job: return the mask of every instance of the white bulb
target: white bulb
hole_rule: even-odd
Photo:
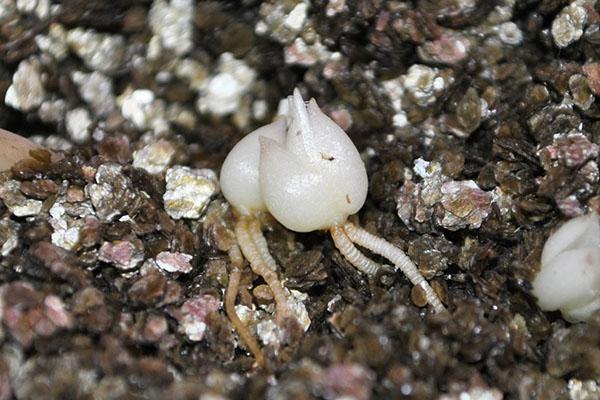
[[[258,211],[266,211],[266,207],[263,201],[259,181],[259,160],[260,146],[258,140],[259,136],[266,137],[280,143],[284,142],[286,125],[284,119],[279,119],[250,133],[234,146],[226,158],[221,168],[220,181],[222,193],[231,205],[244,214],[248,214]]]
[[[326,229],[344,222],[348,216],[357,212],[363,205],[367,195],[368,181],[365,167],[356,148],[345,132],[321,111],[314,99],[306,105],[297,89],[288,99],[287,131],[284,142],[264,136],[260,138],[260,168],[259,172],[262,197],[269,212],[282,224],[289,229],[300,232],[307,232],[320,229]]]
[[[600,219],[596,212],[569,220],[549,237],[543,249],[540,271],[533,281],[533,294],[537,297],[539,306],[544,310],[552,311],[559,309],[568,321],[584,321],[589,318],[592,313],[600,308]]]

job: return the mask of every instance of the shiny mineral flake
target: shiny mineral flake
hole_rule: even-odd
[[[176,166],[167,171],[166,178],[166,191],[163,197],[166,212],[174,219],[179,219],[184,218],[195,219],[199,218],[209,200],[218,190],[218,184],[216,175],[212,170],[206,169],[192,169],[188,167]]]

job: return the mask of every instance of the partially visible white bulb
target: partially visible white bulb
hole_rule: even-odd
[[[533,281],[533,294],[537,297],[539,306],[544,310],[549,311],[560,310],[565,318],[570,321],[586,321],[592,313],[600,308],[600,219],[596,212],[569,220],[549,237],[543,249],[540,271]]]
[[[239,211],[247,215],[253,212],[267,211],[261,194],[259,180],[259,163],[260,147],[258,138],[261,136],[269,138],[279,143],[284,143],[286,125],[285,119],[281,118],[270,124],[257,129],[246,136],[234,146],[226,158],[221,168],[220,179],[221,190],[227,201]]]
[[[288,98],[287,130],[284,142],[280,142],[264,136],[260,137],[260,184],[264,203],[271,214],[288,229],[299,232],[306,232],[322,229],[328,229],[346,221],[348,216],[357,212],[363,205],[367,196],[368,182],[365,166],[354,144],[341,128],[321,111],[313,98],[307,105],[296,88],[293,95]]]

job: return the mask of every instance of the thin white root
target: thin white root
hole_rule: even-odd
[[[424,290],[428,303],[432,305],[436,313],[440,313],[446,310],[435,292],[410,259],[402,250],[383,239],[373,235],[361,228],[349,222],[345,222],[343,228],[351,241],[367,249],[388,259],[394,264],[396,268],[401,270],[413,285],[419,286]]]
[[[237,244],[234,244],[229,251],[229,255],[231,260],[231,269],[229,277],[229,282],[225,297],[225,309],[228,316],[241,339],[252,354],[260,368],[265,368],[265,360],[261,349],[256,340],[252,335],[247,325],[241,321],[235,309],[235,301],[238,293],[241,276],[241,272],[243,265],[243,257]]]
[[[256,218],[249,220],[248,223],[249,231],[258,251],[265,262],[272,271],[277,271],[277,264],[275,260],[272,256],[268,248],[267,242],[262,232],[260,221]]]
[[[374,276],[381,267],[381,265],[371,260],[356,248],[341,226],[335,226],[330,229],[330,233],[334,242],[334,245],[347,260],[360,271],[370,276]]]
[[[249,222],[247,218],[243,217],[238,220],[235,226],[235,234],[244,256],[249,262],[254,273],[262,277],[272,292],[276,307],[276,321],[281,324],[283,320],[291,315],[288,305],[286,292],[278,277],[276,272],[270,267],[264,259],[256,244],[255,238],[249,230]],[[259,236],[262,237],[262,231]]]

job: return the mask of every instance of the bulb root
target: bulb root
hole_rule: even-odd
[[[262,277],[271,290],[275,301],[276,311],[276,321],[281,326],[284,320],[290,316],[290,311],[288,305],[287,294],[282,284],[277,275],[275,261],[269,253],[266,241],[261,231],[259,221],[251,217],[240,217],[235,226],[235,234],[244,257],[249,261],[252,271],[256,274]],[[269,256],[265,258],[265,253]]]
[[[384,257],[392,262],[397,269],[401,270],[413,285],[419,286],[424,290],[428,303],[433,306],[436,313],[441,313],[446,311],[446,309],[433,289],[425,279],[411,260],[401,249],[395,246],[384,239],[371,234],[365,230],[357,226],[350,222],[346,222],[343,226],[343,229],[351,241],[371,251]]]
[[[229,281],[225,296],[225,310],[229,318],[241,339],[252,354],[260,368],[265,368],[265,359],[262,351],[258,343],[250,331],[247,325],[241,321],[235,309],[235,301],[239,291],[239,287],[243,265],[243,257],[237,244],[233,244],[229,251],[229,255],[231,260],[231,268],[229,277]]]
[[[381,267],[381,265],[371,260],[356,248],[342,227],[337,225],[330,228],[330,233],[336,247],[344,257],[349,262],[360,271],[370,276],[375,276]]]

